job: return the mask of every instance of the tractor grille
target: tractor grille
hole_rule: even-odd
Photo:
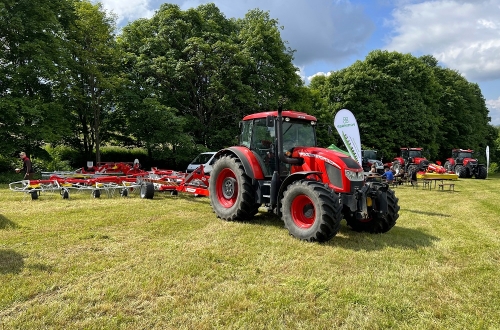
[[[343,187],[341,170],[330,164],[326,163],[327,174],[331,184],[342,189]]]

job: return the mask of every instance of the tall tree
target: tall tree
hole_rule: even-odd
[[[0,96],[2,100],[0,104],[0,151],[5,154],[10,154],[21,149],[29,154],[39,150],[44,143],[56,141],[69,131],[69,126],[64,122],[63,108],[54,93],[54,88],[58,85],[61,75],[67,66],[65,31],[73,18],[73,1],[65,0],[42,0],[38,1],[18,0],[2,0],[0,4]]]
[[[72,146],[81,151],[88,159],[92,159],[94,149],[96,153],[96,162],[100,162],[100,146],[106,132],[117,129],[106,126],[109,114],[113,109],[113,92],[118,71],[119,54],[117,50],[114,32],[115,28],[115,17],[105,12],[102,7],[101,3],[93,4],[86,0],[75,4],[75,12],[77,17],[68,32],[68,38],[70,45],[70,52],[72,60],[60,92],[65,98],[65,108],[69,110],[68,114],[73,130],[73,135],[68,141]]]
[[[182,12],[177,5],[164,4],[151,19],[137,21],[125,27],[119,41],[125,55],[127,86],[119,111],[128,114],[134,111],[138,114],[144,110],[141,106],[143,99],[156,100],[150,103],[164,106],[164,110],[183,118],[185,123],[174,122],[173,115],[165,124],[172,136],[166,141],[172,151],[182,148],[198,148],[218,149],[233,144],[238,128],[238,121],[246,114],[276,106],[278,97],[289,93],[300,85],[300,81],[291,62],[293,58],[280,38],[277,21],[269,19],[268,14],[253,10],[244,20],[227,20],[215,5],[209,4]],[[138,132],[137,127],[129,124],[128,128],[135,127],[136,138],[143,141],[153,136]]]
[[[491,132],[487,125],[490,120],[484,98],[478,85],[467,81],[459,72],[451,69],[439,67],[436,60],[431,55],[427,55],[420,58],[432,68],[435,76],[441,86],[440,93],[438,96],[440,114],[443,119],[440,127],[438,139],[439,147],[439,158],[444,159],[450,156],[452,148],[468,148],[476,150],[485,150],[487,138]]]
[[[325,86],[318,89],[328,101],[328,106],[325,111],[334,113],[343,108],[347,108],[354,113],[359,124],[362,144],[368,146],[372,146],[380,150],[387,157],[393,157],[401,146],[422,147],[428,149],[433,157],[437,156],[438,147],[436,140],[442,118],[439,113],[438,97],[440,88],[430,67],[410,54],[401,54],[396,52],[378,51],[373,51],[366,57],[365,61],[358,61],[351,66],[342,70],[334,72],[325,79]]]

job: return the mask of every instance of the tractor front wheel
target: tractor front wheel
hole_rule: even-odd
[[[250,177],[246,174],[243,166],[240,160],[236,157],[232,155],[226,155],[217,160],[212,169],[209,180],[209,194],[212,207],[217,216],[224,220],[251,220],[257,212],[260,205],[255,203],[255,192],[252,186]]]
[[[409,165],[407,171],[407,173],[408,177],[413,179],[414,177],[414,173],[416,174],[418,171],[418,166],[416,165]]]
[[[446,161],[444,165],[445,170],[449,172],[453,171],[453,168],[450,162],[448,161]]]
[[[387,232],[395,226],[396,221],[399,217],[400,206],[398,204],[398,199],[395,195],[394,191],[388,188],[387,194],[388,213],[384,216],[372,206],[369,210],[370,218],[362,220],[356,219],[355,214],[347,213],[345,218],[348,226],[352,228],[353,230],[358,232],[381,233]],[[372,205],[377,202],[372,200]]]
[[[307,180],[300,180],[288,186],[283,196],[281,209],[282,217],[286,227],[291,235],[301,240],[323,242],[328,241],[336,235],[340,227],[340,223],[342,219],[342,208],[339,202],[339,197],[323,184],[319,182]]]
[[[467,168],[461,165],[456,165],[455,169],[455,173],[457,174],[459,178],[467,178]]]

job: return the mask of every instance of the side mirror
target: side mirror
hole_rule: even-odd
[[[274,127],[274,117],[272,116],[267,116],[266,119],[266,126],[269,127]]]

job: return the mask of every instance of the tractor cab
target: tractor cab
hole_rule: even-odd
[[[465,159],[472,159],[474,151],[469,149],[453,149],[452,152],[452,158],[456,160],[456,162],[461,164],[463,163]]]
[[[275,125],[274,119],[277,115],[272,112],[264,112],[251,115],[244,118],[241,127],[241,131],[239,144],[248,148],[255,154],[258,161],[261,166],[266,177],[270,177],[277,169],[281,176],[289,175],[291,164],[280,161],[278,153],[278,125]],[[291,156],[295,147],[312,147],[316,146],[316,135],[315,131],[316,121],[312,116],[306,114],[294,112],[284,111],[283,116],[282,131],[282,143],[281,152],[287,156]]]

